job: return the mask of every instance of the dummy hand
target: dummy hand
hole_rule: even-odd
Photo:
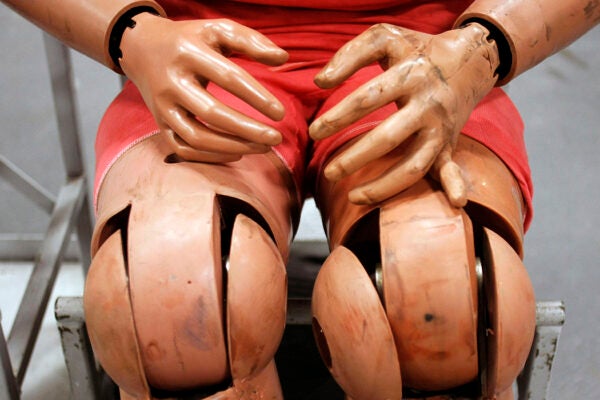
[[[398,108],[396,112],[334,158],[324,170],[326,178],[337,181],[403,145],[408,147],[400,160],[381,176],[352,190],[349,195],[350,202],[366,204],[382,201],[409,187],[429,172],[440,181],[452,204],[459,207],[466,203],[466,190],[459,166],[452,161],[452,153],[460,132],[473,108],[493,87],[497,79],[495,72],[499,62],[495,43],[487,40],[487,30],[477,24],[435,35],[426,34],[385,24],[372,27],[341,48],[314,80],[319,87],[328,88],[340,83],[362,67],[378,61],[385,71],[359,88],[310,125],[310,134],[313,139],[321,139],[330,136],[373,111],[394,101]]]
[[[245,71],[225,57],[230,52],[242,53],[267,65],[277,65],[287,61],[287,53],[257,32],[228,20],[172,21],[146,13],[135,16],[136,27],[125,31],[120,47],[123,55],[119,62],[126,75],[135,83],[156,120],[163,135],[172,146],[176,154],[187,160],[209,162],[228,162],[238,160],[244,154],[263,153],[281,141],[281,134],[273,128],[228,107],[212,96],[206,89],[207,83],[212,82],[240,98],[271,119],[280,120],[284,114],[284,108],[278,100]]]

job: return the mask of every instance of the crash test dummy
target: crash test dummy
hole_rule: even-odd
[[[600,20],[599,2],[586,0],[449,0],[423,1],[401,0],[248,0],[244,1],[142,0],[2,0],[60,40],[130,78],[107,112],[98,130],[95,196],[97,223],[93,239],[93,259],[85,289],[85,317],[96,357],[119,387],[122,399],[179,398],[256,399],[283,397],[273,359],[286,321],[286,262],[304,198],[313,195],[322,214],[331,251],[316,280],[312,302],[314,332],[323,360],[349,399],[425,397],[512,398],[511,386],[522,367],[531,345],[535,321],[534,293],[521,260],[523,233],[531,218],[531,183],[519,114],[499,87],[576,39]]]

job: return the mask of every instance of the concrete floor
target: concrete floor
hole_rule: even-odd
[[[596,28],[580,41],[511,83],[507,90],[523,114],[527,131],[526,137],[536,190],[534,198],[535,218],[525,242],[526,262],[539,299],[563,299],[567,306],[567,321],[561,338],[550,390],[551,398],[600,399],[600,347],[598,313],[600,302],[600,235],[597,228],[600,224],[600,156],[600,75],[595,71],[600,62],[600,29]],[[3,133],[0,137],[0,151],[54,192],[64,180],[49,89],[49,84],[40,32],[0,4],[0,23],[3,29],[0,41],[3,56],[0,60],[0,117]],[[93,170],[93,137],[103,110],[117,91],[118,81],[115,75],[85,57],[75,54],[74,59],[79,95],[80,123],[84,137],[84,148],[88,169]],[[56,400],[67,398],[66,374],[50,309],[23,389],[23,400]],[[0,181],[0,238],[8,234],[36,234],[44,231],[48,222],[47,217],[4,183]],[[4,333],[9,330],[30,269],[30,263],[0,263],[0,305]],[[55,291],[59,295],[80,295],[83,282],[78,264],[67,264],[60,274]],[[299,238],[306,239],[323,238],[320,223],[313,207],[306,207]]]

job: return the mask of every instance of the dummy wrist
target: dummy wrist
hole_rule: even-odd
[[[151,7],[141,6],[129,10],[120,17],[115,24],[111,32],[109,40],[109,54],[114,64],[120,69],[120,63],[119,61],[122,56],[122,52],[120,47],[123,36],[127,28],[134,28],[136,24],[133,18],[137,15],[147,12],[157,16],[160,15],[158,11]]]
[[[500,29],[490,22],[482,19],[472,18],[464,21],[460,24],[461,28],[473,23],[478,24],[484,28],[489,32],[487,39],[495,42],[498,51],[499,63],[495,73],[498,75],[498,82],[502,82],[508,75],[511,69],[513,61],[513,57],[509,43],[507,39]]]

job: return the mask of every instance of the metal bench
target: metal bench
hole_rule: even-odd
[[[287,322],[288,327],[282,343],[285,352],[309,353],[307,363],[298,362],[298,356],[293,354],[290,360],[298,365],[283,365],[288,359],[276,359],[282,380],[282,386],[284,376],[299,380],[297,373],[303,373],[299,369],[321,370],[326,379],[330,379],[327,371],[320,360],[312,339],[311,323],[310,294],[313,282],[319,267],[327,252],[327,245],[323,242],[300,242],[293,245],[288,270],[289,292]],[[82,298],[59,298],[56,304],[55,313],[62,339],[63,348],[71,382],[72,400],[89,399],[95,400],[110,399],[114,388],[98,368],[95,362],[85,334],[85,324],[82,313]],[[565,318],[565,310],[562,301],[537,302],[537,323],[535,339],[526,365],[518,380],[518,400],[542,400],[547,398],[553,360],[556,352],[558,341]],[[296,337],[286,343],[289,328],[294,328]],[[291,393],[298,387],[305,388],[307,383],[294,382]],[[311,399],[320,398],[339,398],[330,395],[326,397],[310,397]],[[329,387],[329,393],[341,394],[333,390]],[[329,386],[336,386],[331,379]],[[300,350],[294,349],[299,346]]]

